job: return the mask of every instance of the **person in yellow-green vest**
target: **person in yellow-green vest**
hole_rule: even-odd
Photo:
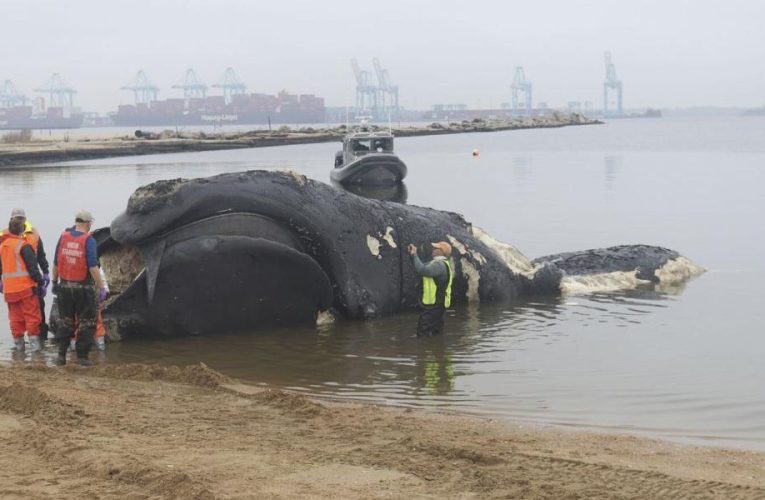
[[[424,265],[417,253],[417,247],[411,243],[408,248],[416,271],[422,278],[421,312],[418,323],[417,336],[432,336],[440,334],[443,330],[445,309],[451,306],[451,295],[453,275],[450,259],[452,248],[450,244],[444,241],[431,243],[432,251],[432,259]]]

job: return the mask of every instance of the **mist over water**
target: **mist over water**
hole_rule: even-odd
[[[493,417],[644,434],[702,444],[733,446],[765,450],[765,373],[761,282],[765,279],[765,241],[760,214],[764,213],[765,117],[712,119],[616,120],[602,126],[397,139],[397,150],[410,169],[406,183],[408,203],[458,212],[499,240],[511,243],[531,258],[564,251],[631,243],[657,244],[671,248],[710,270],[684,287],[535,299],[514,304],[462,307],[450,312],[443,338],[415,339],[416,314],[410,313],[365,322],[341,321],[325,327],[257,331],[247,335],[126,342],[107,346],[106,362],[153,362],[181,364],[203,362],[224,373],[258,384],[287,388],[324,397],[361,399],[378,403],[466,412]],[[338,143],[113,159],[4,171],[0,191],[5,212],[22,205],[40,231],[50,254],[58,235],[79,208],[91,208],[100,227],[122,212],[133,189],[158,179],[201,176],[257,168],[289,168],[326,183]],[[0,359],[10,360],[10,337],[5,308],[0,308]],[[470,157],[474,147],[482,152],[479,158]]]

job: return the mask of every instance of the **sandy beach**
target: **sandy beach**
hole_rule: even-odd
[[[765,455],[753,452],[691,447],[625,436],[597,435],[458,416],[313,400],[299,395],[241,384],[201,365],[182,368],[141,365],[108,365],[89,369],[20,365],[0,367],[0,497],[5,498],[133,498],[512,498],[591,499],[638,498],[765,498]]]

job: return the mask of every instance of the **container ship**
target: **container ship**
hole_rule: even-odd
[[[79,113],[65,113],[64,108],[58,107],[49,107],[43,114],[34,114],[32,106],[12,106],[14,107],[0,108],[0,130],[39,129],[72,129],[81,127],[83,122],[83,114]]]
[[[213,96],[190,98],[174,98],[130,105],[121,105],[111,118],[115,125],[144,127],[151,126],[231,125],[321,123],[325,121],[326,108],[323,98],[310,94],[295,95],[282,91],[276,95],[260,94],[241,94],[231,95],[228,104],[224,96]]]

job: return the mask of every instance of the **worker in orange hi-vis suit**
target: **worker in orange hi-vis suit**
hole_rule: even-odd
[[[0,290],[3,294],[9,310],[10,329],[14,340],[14,346],[17,351],[24,351],[24,332],[28,333],[31,348],[33,352],[41,350],[41,345],[39,337],[42,318],[39,303],[39,295],[45,293],[43,277],[39,269],[35,252],[32,246],[23,239],[24,223],[18,219],[11,219],[8,228],[10,234],[0,245],[0,270],[2,277],[0,284]]]
[[[11,220],[19,218],[24,225],[24,230],[21,236],[25,241],[31,245],[37,256],[37,261],[43,276],[44,286],[46,293],[50,282],[50,270],[49,265],[42,240],[38,231],[26,217],[26,213],[24,209],[20,208],[14,208],[10,216]],[[40,305],[41,316],[40,333],[39,338],[41,342],[46,340],[48,336],[49,327],[45,319],[45,294],[41,293],[38,297]],[[11,235],[7,227],[0,232],[0,243]]]

